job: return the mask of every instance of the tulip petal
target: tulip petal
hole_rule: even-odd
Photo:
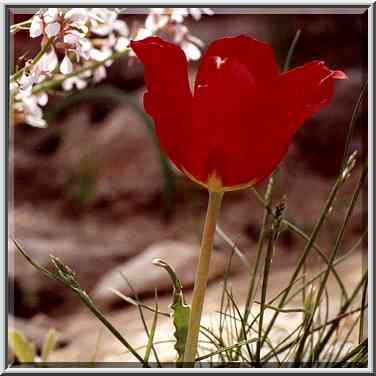
[[[265,107],[269,102],[263,94],[257,90],[257,86],[253,77],[245,65],[231,58],[212,57],[206,61],[208,70],[205,77],[206,83],[197,85],[194,98],[195,120],[191,138],[188,138],[189,142],[194,145],[195,155],[195,163],[189,166],[189,171],[198,181],[208,181],[211,175],[216,175],[221,181],[223,186],[227,189],[234,186],[249,184],[257,180],[259,175],[264,173],[264,164],[268,166],[274,154],[277,160],[282,152],[278,143],[273,144],[271,154],[271,123],[266,121]]]
[[[164,41],[158,37],[149,37],[143,40],[130,42],[131,47],[144,65],[144,74],[147,90],[144,96],[144,106],[146,111],[153,119],[156,126],[156,130],[161,146],[172,161],[180,168],[184,165],[187,154],[181,151],[186,147],[184,135],[190,123],[190,119],[192,96],[189,85],[187,67],[187,61],[184,53],[181,48],[175,45]]]
[[[257,85],[257,83],[263,86],[268,84],[278,78],[278,70],[273,51],[266,43],[258,41],[256,39],[243,35],[235,37],[227,37],[219,39],[211,43],[203,57],[197,77],[195,86],[205,84],[208,72],[211,68],[210,61],[214,56],[218,56],[223,59],[230,58],[235,60],[244,65],[253,77]]]
[[[291,70],[281,76],[279,88],[277,92],[283,102],[282,111],[284,112],[285,122],[284,127],[292,132],[294,132],[302,125],[304,121],[325,106],[329,104],[333,96],[334,79],[347,79],[346,74],[340,71],[333,71],[326,67],[323,61],[314,61]]]
[[[156,130],[161,146],[172,161],[193,180],[211,190],[233,190],[253,185],[271,173],[283,158],[295,133],[305,120],[330,102],[333,95],[333,80],[348,78],[343,72],[330,70],[321,61],[315,61],[279,75],[271,48],[266,44],[244,36],[230,38],[224,38],[212,43],[201,61],[195,84],[194,97],[190,91],[187,72],[187,61],[182,49],[157,37],[150,37],[140,41],[132,41],[131,46],[144,65],[147,92],[144,96],[144,106],[147,113],[154,119]]]

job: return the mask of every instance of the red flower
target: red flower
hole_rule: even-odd
[[[251,186],[270,174],[284,156],[294,134],[308,117],[331,102],[334,80],[347,78],[343,72],[330,70],[320,61],[314,61],[282,74],[278,70],[272,50],[267,44],[243,35],[219,39],[210,45],[201,62],[192,94],[189,86],[186,57],[180,48],[157,37],[150,37],[140,41],[132,41],[131,46],[144,65],[147,90],[144,96],[144,106],[147,113],[154,119],[156,130],[161,146],[175,165],[193,180],[211,190],[225,191]]]

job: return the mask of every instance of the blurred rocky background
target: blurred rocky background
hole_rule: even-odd
[[[155,257],[162,257],[175,267],[188,294],[193,283],[195,264],[207,200],[205,191],[174,170],[172,179],[166,181],[155,144],[143,119],[130,103],[128,96],[142,107],[143,73],[141,64],[135,58],[123,58],[110,67],[108,78],[96,90],[104,95],[88,96],[84,90],[73,100],[61,92],[54,96],[46,110],[49,127],[43,130],[20,124],[9,131],[9,170],[10,176],[9,229],[34,259],[44,265],[48,265],[49,253],[57,256],[74,269],[82,285],[117,323],[129,331],[131,343],[142,326],[136,321],[134,308],[121,301],[107,287],[114,287],[129,293],[118,273],[121,269],[141,296],[149,299],[157,288],[163,305],[170,303],[170,285],[166,275],[150,262]],[[301,35],[291,62],[291,68],[316,59],[325,61],[330,68],[344,70],[349,78],[336,83],[333,103],[307,122],[297,135],[279,170],[275,200],[287,195],[288,216],[304,230],[310,233],[340,168],[348,126],[361,88],[367,77],[367,14],[331,14],[297,13],[274,14],[232,14],[221,9],[215,16],[206,16],[199,22],[188,20],[190,30],[207,44],[219,37],[243,33],[271,43],[281,67],[294,34],[300,29]],[[87,360],[88,354],[94,350],[100,324],[87,313],[70,291],[47,279],[29,265],[18,255],[10,241],[8,259],[10,292],[9,309],[16,322],[38,338],[38,328],[53,327],[64,333],[61,345],[67,346],[60,360]],[[262,208],[250,190],[226,193],[219,224],[251,261],[254,256],[263,212]],[[282,233],[273,263],[276,277],[270,281],[277,288],[304,246],[304,242],[287,230]],[[319,240],[322,249],[330,249],[355,184],[355,177],[346,184]],[[213,261],[207,304],[211,306],[217,302],[217,293],[231,250],[218,237]],[[347,230],[342,251],[348,250],[365,230],[366,196],[365,191]],[[362,160],[367,154],[367,106],[365,101],[352,138],[351,150],[358,150]],[[22,56],[34,56],[39,46],[23,32],[18,32],[12,41],[13,65]],[[244,305],[247,283],[247,272],[240,262],[235,262],[233,271],[240,302]],[[360,252],[353,257],[348,275],[350,285],[359,278],[362,266]],[[112,348],[102,344],[99,359],[106,359]],[[314,255],[309,266],[313,269],[323,264]],[[124,19],[130,23],[144,16],[127,14]],[[114,100],[110,91],[127,94],[124,99]],[[199,64],[192,62],[190,72],[193,78]],[[18,22],[30,15],[18,15],[13,22]],[[256,188],[263,191],[265,181]],[[104,340],[116,342],[108,335]],[[88,352],[81,352],[84,343]]]

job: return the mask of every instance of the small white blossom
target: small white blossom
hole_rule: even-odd
[[[129,34],[129,29],[127,23],[122,20],[116,20],[113,24],[113,30],[117,32],[120,36],[127,37]]]
[[[45,22],[47,23],[51,23],[56,21],[58,17],[59,13],[59,8],[48,8],[47,11],[44,12],[43,17]]]
[[[188,29],[185,25],[179,24],[175,26],[175,35],[174,42],[180,45],[185,53],[188,60],[198,60],[201,56],[201,52],[200,48],[204,47],[204,43],[198,38],[190,34]]]
[[[128,48],[130,42],[128,38],[124,37],[119,37],[116,41],[114,47],[115,50],[119,52],[125,50],[127,48]]]
[[[150,32],[154,32],[166,26],[169,21],[169,16],[165,13],[165,9],[163,8],[152,8],[150,12],[145,21],[145,28],[149,30]]]
[[[135,40],[135,41],[144,39],[153,35],[153,34],[149,29],[143,28],[139,28],[141,29],[138,29],[136,34],[134,38],[132,39]]]
[[[181,24],[184,20],[184,18],[190,15],[197,21],[201,20],[202,14],[209,15],[211,15],[210,16],[214,14],[213,10],[209,8],[173,8],[171,12],[171,19],[176,22]]]
[[[183,41],[181,44],[181,48],[182,48],[187,58],[187,60],[191,60],[196,61],[194,60],[199,60],[201,56],[201,50],[194,44],[188,41]]]
[[[88,19],[88,13],[87,9],[83,8],[72,8],[64,15],[64,19],[68,21],[72,26],[72,24],[79,27],[86,23]]]
[[[176,22],[179,23],[181,23],[185,20],[183,19],[189,15],[188,10],[188,8],[174,8],[171,13],[171,19]]]
[[[96,61],[102,61],[111,56],[111,54],[112,54],[110,49],[103,48],[101,49],[97,49],[93,48],[90,52],[90,58]]]
[[[44,55],[40,61],[41,69],[46,72],[51,72],[51,73],[55,70],[58,65],[58,58],[54,48],[52,46],[51,49]]]
[[[67,34],[66,34],[63,39],[65,43],[71,44],[73,45],[77,44],[80,38],[79,34],[71,32]]]
[[[68,74],[72,72],[73,70],[73,65],[71,61],[68,56],[69,55],[65,55],[65,56],[60,65],[60,72],[63,74]]]
[[[47,93],[43,92],[41,92],[37,94],[36,95],[38,105],[42,106],[46,106],[48,102],[48,97]]]
[[[27,90],[31,87],[33,83],[32,78],[28,75],[24,73],[21,77],[19,81],[18,82],[19,86],[22,91],[26,91]]]
[[[91,19],[91,31],[100,36],[105,36],[113,32],[114,28],[114,24],[117,18],[118,14],[117,12],[109,9],[103,8],[92,8],[89,12],[89,16]]]
[[[25,122],[31,126],[43,128],[47,126],[46,122],[43,118],[43,113],[42,109],[38,106],[38,97],[30,95],[24,97],[19,101],[15,103],[14,107],[17,112],[23,113]]]
[[[11,82],[10,85],[10,92],[13,96],[14,94],[17,90],[18,90],[19,86],[17,82]]]
[[[209,8],[188,8],[189,10],[189,12],[196,21],[198,21],[201,19],[202,15],[203,14],[210,15],[210,16],[214,14],[214,12]]]
[[[101,67],[96,68],[93,73],[93,78],[96,83],[101,81],[106,78],[107,74],[106,70],[104,66],[99,66]]]
[[[53,79],[55,74],[60,72],[64,75],[68,75],[74,71],[75,67],[81,69],[95,62],[105,62],[93,69],[88,69],[80,74],[65,79],[62,84],[63,90],[82,89],[86,87],[91,79],[95,83],[106,78],[106,70],[113,62],[111,57],[115,51],[121,52],[129,48],[130,39],[137,40],[144,39],[161,31],[170,36],[173,42],[181,46],[188,59],[195,60],[200,58],[203,45],[201,40],[191,35],[187,27],[182,24],[186,17],[191,16],[197,21],[205,14],[209,15],[214,14],[210,8],[151,8],[143,26],[132,29],[131,37],[127,23],[119,18],[120,9],[96,8],[50,8],[39,10],[37,14],[32,18],[29,31],[31,39],[42,36],[42,49],[48,38],[52,43],[50,49],[44,53],[37,63],[33,64],[31,60],[26,63],[21,77],[9,85],[14,101],[14,111],[20,116],[16,116],[32,126],[43,127],[47,125],[43,117],[42,107],[48,103],[48,94],[43,92],[32,93],[35,86],[49,79]],[[128,54],[135,56],[131,49]],[[60,62],[58,56],[64,56]]]
[[[59,32],[61,28],[60,23],[56,22],[52,22],[52,23],[47,24],[45,28],[46,35],[50,38],[56,36]]]
[[[33,38],[39,37],[39,36],[43,34],[43,23],[42,19],[38,16],[34,16],[32,19],[31,25],[29,31],[30,37]]]
[[[73,89],[75,87],[79,90],[85,89],[84,88],[87,86],[87,82],[81,77],[83,76],[74,76],[76,77],[71,77],[67,79],[63,82],[62,86],[65,91],[69,91]]]

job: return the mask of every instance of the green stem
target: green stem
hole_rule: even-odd
[[[359,326],[359,344],[364,338],[364,331],[366,324],[365,318],[365,314],[367,295],[367,290],[368,286],[366,284],[363,289],[362,295],[361,306],[362,308],[360,314],[359,321],[360,319]]]
[[[265,208],[265,212],[262,226],[259,238],[255,266],[248,291],[244,314],[244,318],[245,322],[247,322],[250,311],[252,304],[254,294],[256,278],[259,265],[260,264],[262,251],[265,239],[267,225],[269,220],[270,213],[267,209],[270,205],[272,201],[273,190],[275,183],[275,177],[277,173],[278,169],[275,169],[269,179],[267,189],[265,196],[265,201],[267,205]],[[284,63],[283,72],[287,72],[288,71],[293,54],[300,36],[301,31],[299,29],[295,35],[293,40],[290,46]]]
[[[286,219],[282,219],[283,223],[292,231],[298,235],[304,240],[308,241],[310,237],[308,235],[292,222]],[[342,281],[333,265],[331,265],[331,270],[334,276],[338,283],[342,293],[347,300],[348,295],[346,289]],[[254,188],[252,190],[256,197],[259,202],[268,210],[271,215],[273,215],[271,206],[266,203],[260,193]],[[312,246],[325,263],[328,264],[328,259],[324,252],[315,241]]]
[[[334,323],[338,322],[344,318],[349,316],[360,311],[362,307],[360,307],[342,314],[337,315],[336,317],[321,325],[312,329],[311,328],[310,334],[312,334]],[[291,333],[290,337],[292,337],[293,339],[286,344],[282,347],[281,348],[282,342],[286,341],[288,337],[287,337],[278,345],[277,346],[276,353],[278,354],[283,352],[292,346],[294,346],[297,342],[299,339],[299,335],[295,338],[293,338],[293,334],[297,329],[301,327],[301,325],[295,329],[293,333]],[[272,352],[267,353],[262,359],[264,363],[271,359],[274,355]]]
[[[11,25],[10,27],[10,31],[11,33],[15,33],[21,30],[25,30],[22,28],[25,26],[31,25],[32,20],[30,19],[16,24]]]
[[[320,303],[322,295],[325,289],[328,278],[330,273],[331,267],[334,263],[345,232],[345,229],[351,217],[354,208],[358,198],[364,181],[367,175],[367,170],[366,166],[363,170],[350,204],[349,206],[342,225],[336,239],[335,244],[331,253],[326,271],[320,284],[319,290],[316,297],[314,307],[311,314],[304,332],[301,338],[295,359],[295,365],[298,366],[301,361],[306,340],[309,334],[309,329],[313,323],[314,315]]]
[[[362,87],[356,103],[353,110],[352,115],[347,134],[345,146],[341,165],[341,170],[342,172],[345,167],[345,165],[350,153],[351,141],[355,126],[358,117],[360,112],[361,106],[363,102],[364,97],[367,91],[368,83],[366,80]]]
[[[22,247],[16,240],[17,239],[12,238],[17,250],[31,265],[51,279],[61,283],[65,286],[71,289],[90,310],[107,328],[138,360],[142,363],[144,367],[148,367],[148,364],[143,359],[123,337],[120,333],[108,320],[98,309],[88,295],[79,285],[76,280],[70,280],[70,282],[57,273],[53,273],[48,270],[31,259],[31,257],[26,253]]]
[[[40,92],[48,90],[60,85],[66,80],[73,77],[77,76],[89,70],[95,69],[101,66],[106,62],[110,60],[115,60],[127,55],[131,49],[127,48],[125,50],[113,53],[112,55],[103,60],[95,62],[96,63],[89,64],[71,73],[65,75],[60,78],[54,80],[46,81],[34,86],[33,91],[32,89],[32,94],[36,94]]]
[[[149,367],[148,363],[142,358],[124,338],[120,333],[108,320],[102,313],[103,312],[99,311],[85,291],[76,289],[71,289],[76,293],[80,299],[89,309],[107,328],[137,359],[144,367]],[[72,286],[67,286],[70,287]]]
[[[253,271],[249,286],[245,308],[244,315],[244,321],[247,322],[250,312],[254,298],[255,289],[256,283],[256,278],[261,261],[261,256],[263,247],[266,237],[269,218],[271,211],[265,209],[262,227],[260,233],[257,248],[255,265]],[[273,187],[274,181],[274,176],[273,174],[269,181],[265,195],[265,208],[270,208]]]
[[[50,47],[52,44],[53,38],[50,38],[47,42],[39,52],[28,66],[29,67],[34,66],[50,48]],[[24,72],[26,68],[25,66],[24,68],[23,68],[19,70],[14,74],[10,77],[10,82],[13,82],[20,78],[21,76]]]
[[[310,360],[313,362],[317,362],[319,358],[321,353],[331,337],[337,328],[341,320],[337,319],[338,320],[334,320],[331,326],[327,332],[323,340],[315,346],[314,350],[312,351]],[[354,290],[350,298],[344,303],[339,312],[338,316],[344,315],[359,292],[362,288],[364,284],[367,284],[368,280],[368,269],[363,275],[361,280]]]
[[[197,350],[198,339],[203,303],[207,285],[210,261],[212,251],[217,219],[219,214],[220,209],[223,196],[223,192],[217,192],[209,191],[209,200],[204,228],[199,259],[197,269],[194,287],[191,310],[186,344],[185,349],[184,360],[185,366],[193,366]]]
[[[256,350],[256,362],[260,362],[261,348],[261,343],[263,342],[262,337],[263,339],[262,333],[263,321],[265,308],[267,288],[268,284],[268,280],[272,259],[274,247],[274,234],[272,233],[269,240],[266,254],[265,259],[265,264],[264,269],[262,286],[261,295],[261,300],[260,309],[258,338]]]
[[[366,338],[354,349],[350,352],[339,362],[334,366],[337,368],[342,367],[352,358],[360,352],[358,351],[366,352],[368,349],[368,338]]]
[[[305,247],[296,267],[294,272],[286,289],[278,305],[278,309],[280,309],[284,306],[291,289],[302,268],[305,261],[316,239],[321,228],[324,223],[330,209],[337,194],[339,189],[343,183],[343,179],[341,177],[337,179],[323,210],[318,221],[315,226],[311,236]],[[266,338],[273,326],[280,312],[276,311],[270,322],[268,327],[266,330],[264,338]]]

